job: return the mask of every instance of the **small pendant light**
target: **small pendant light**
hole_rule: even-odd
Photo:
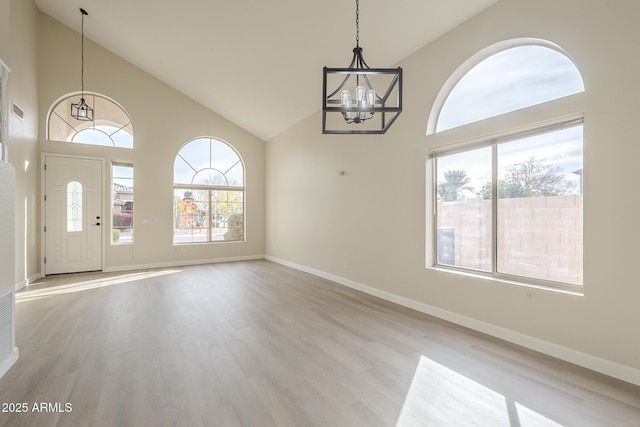
[[[94,111],[86,102],[84,98],[84,16],[88,15],[87,11],[81,8],[79,8],[82,16],[81,27],[81,98],[79,103],[71,103],[71,116],[77,120],[86,121],[93,121],[93,115]]]

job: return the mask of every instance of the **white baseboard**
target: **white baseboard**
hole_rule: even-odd
[[[152,263],[147,264],[127,265],[108,267],[102,270],[106,272],[115,272],[147,269],[160,268],[168,268],[184,266],[209,264],[218,263],[240,261],[256,260],[265,258],[265,255],[252,255],[248,256],[230,257],[194,260],[182,260],[166,262]]]
[[[469,317],[400,296],[319,270],[267,255],[266,259],[295,269],[309,273],[380,298],[415,310],[507,341],[606,375],[640,386],[640,370],[546,341]]]
[[[31,285],[30,284],[43,277],[43,275],[39,273],[36,273],[27,279],[27,286]]]
[[[43,277],[43,275],[39,273],[36,273],[30,277],[20,282],[15,285],[15,292],[17,292],[22,289],[30,285],[30,284]]]
[[[13,351],[2,361],[0,363],[0,378],[2,378],[7,371],[16,363],[19,357],[19,351],[17,347],[14,347]]]

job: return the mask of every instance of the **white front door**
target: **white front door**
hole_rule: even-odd
[[[45,226],[44,233],[45,243],[44,266],[45,274],[55,274],[102,270],[102,241],[104,220],[102,210],[102,177],[103,161],[94,159],[74,158],[46,155],[44,162],[45,186],[44,203]]]

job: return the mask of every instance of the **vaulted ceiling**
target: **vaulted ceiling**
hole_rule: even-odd
[[[270,0],[256,1],[190,0],[173,1],[167,0],[34,0],[40,10],[73,29],[80,31],[80,6],[90,13],[85,19],[85,36],[101,45],[215,112],[264,140],[269,140],[321,108],[322,66],[343,67],[348,65],[355,42],[355,0]],[[361,0],[360,5],[360,42],[366,60],[371,67],[390,67],[498,0]]]

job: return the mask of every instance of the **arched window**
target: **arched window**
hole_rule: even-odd
[[[502,45],[493,46],[470,59],[455,72],[444,87],[434,108],[434,112],[438,114],[435,131],[439,132],[467,124],[574,94],[584,92],[584,85],[579,71],[573,61],[558,47],[550,43],[538,40],[534,40],[499,50],[493,54],[494,49],[500,49]]]
[[[244,241],[244,165],[239,155],[234,148],[225,142],[215,138],[203,137],[191,141],[182,146],[174,160],[174,244],[226,241]]]
[[[47,122],[47,139],[51,140],[94,145],[133,149],[133,126],[130,118],[126,111],[116,102],[101,95],[85,93],[85,101],[94,111],[93,121],[81,121],[70,116],[71,103],[77,103],[79,99],[79,94],[67,95],[56,102],[50,110]]]
[[[583,81],[577,66],[561,48],[547,41],[526,39],[507,41],[487,48],[464,63],[449,79],[436,99],[427,128],[435,172],[432,188],[435,203],[433,229],[434,267],[469,271],[517,282],[582,293],[582,222],[583,166]]]

